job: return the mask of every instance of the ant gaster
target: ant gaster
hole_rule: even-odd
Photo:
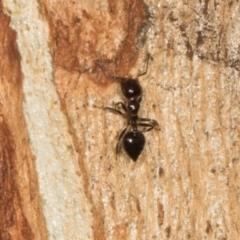
[[[138,80],[138,79],[125,78],[115,77],[111,77],[108,73],[105,67],[101,61],[95,61],[104,71],[108,76],[121,82],[121,89],[123,94],[126,99],[126,105],[122,102],[117,102],[114,106],[114,108],[108,107],[103,107],[102,109],[109,111],[113,113],[121,115],[127,119],[127,126],[122,132],[119,136],[118,141],[116,148],[116,154],[119,154],[122,146],[127,154],[133,161],[137,161],[138,158],[144,147],[145,143],[145,137],[142,132],[147,132],[153,129],[160,130],[159,124],[155,120],[147,118],[139,118],[138,113],[142,96],[142,89]],[[143,127],[143,130],[141,132],[137,127]]]

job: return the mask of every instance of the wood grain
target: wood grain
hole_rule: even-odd
[[[28,239],[46,239],[47,235],[38,188],[39,188],[35,166],[35,159],[30,150],[29,143],[29,139],[24,118],[22,109],[23,97],[22,87],[23,75],[21,71],[20,64],[21,59],[18,50],[16,42],[16,33],[10,27],[10,18],[3,13],[2,3],[0,3],[0,24],[1,28],[0,35],[0,54],[1,58],[0,67],[1,76],[0,85],[0,239],[4,240],[13,239],[25,240]]]
[[[21,56],[12,58],[19,69],[15,76],[23,81],[23,89],[12,84],[7,87],[21,96],[10,104],[2,103],[1,132],[3,146],[10,145],[9,152],[20,151],[28,153],[27,157],[16,152],[6,159],[2,169],[17,169],[17,159],[21,159],[29,167],[23,168],[26,182],[33,184],[35,190],[33,211],[27,214],[23,206],[21,214],[27,234],[24,239],[119,239],[194,239],[224,240],[239,238],[240,192],[239,162],[240,146],[240,116],[239,43],[240,25],[238,19],[239,1],[140,1],[55,1],[41,0],[39,5],[33,1],[27,6],[28,12],[35,10],[38,14],[29,14],[29,37],[22,21],[18,20],[18,13],[8,0],[4,0],[4,8],[10,16],[18,35],[18,46]],[[93,106],[112,106],[115,102],[124,101],[118,82],[109,76],[138,78],[144,90],[139,116],[157,119],[162,130],[145,133],[146,145],[136,164],[123,152],[116,157],[115,150],[118,135],[126,124],[125,119],[120,116],[104,111]],[[14,202],[13,189],[22,183],[18,177],[13,182],[11,170],[3,170],[11,173],[5,178],[10,184],[10,201],[3,203],[11,210],[16,203],[23,204],[30,191],[17,188],[18,196]],[[9,227],[2,225],[0,232],[4,239],[20,239],[10,232]],[[35,112],[30,108],[31,96],[37,95]],[[18,7],[24,19],[26,6],[20,0]],[[107,74],[95,63],[98,59],[106,66]],[[18,222],[12,222],[12,229],[18,229]],[[23,129],[25,135],[16,134],[17,129]],[[7,79],[15,72],[6,71]],[[22,119],[21,128],[15,119]],[[9,37],[5,42],[17,41]],[[20,62],[24,73],[23,78],[20,69]],[[23,137],[31,141],[20,142]],[[1,180],[4,189],[9,187]],[[39,195],[44,199],[44,203],[39,201]],[[25,108],[21,109],[24,96]],[[34,116],[40,116],[36,124]],[[6,56],[12,56],[12,52],[7,52]],[[44,229],[40,235],[38,229]],[[44,58],[46,52],[49,58]],[[1,82],[0,87],[6,86]],[[36,172],[39,179],[38,186]],[[39,163],[46,161],[45,165]]]

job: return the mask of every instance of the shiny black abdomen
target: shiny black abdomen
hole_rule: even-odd
[[[138,158],[140,154],[144,147],[145,143],[145,138],[142,132],[137,131],[135,132],[130,131],[125,134],[122,141],[123,145],[123,147],[126,152],[130,157],[133,161],[136,161]]]

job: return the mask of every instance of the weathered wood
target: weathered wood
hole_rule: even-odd
[[[22,80],[19,65],[22,64],[24,87],[9,85],[14,97],[10,106],[5,95],[1,95],[2,146],[19,146],[9,148],[10,152],[19,151],[28,153],[27,157],[16,152],[3,162],[9,169],[19,169],[16,159],[20,159],[29,167],[24,167],[25,181],[37,188],[36,168],[39,181],[39,192],[35,193],[33,212],[27,212],[26,200],[30,190],[25,191],[20,188],[21,180],[17,177],[11,180],[12,173],[5,178],[10,185],[10,201],[4,205],[11,210],[14,204],[22,204],[21,214],[27,234],[25,239],[46,239],[45,226],[51,239],[194,239],[238,239],[240,222],[239,161],[240,120],[239,41],[239,2],[213,1],[123,1],[53,1],[41,0],[39,6],[32,0],[26,5],[20,1],[17,6],[4,0],[4,9],[10,15],[13,27],[18,33],[18,46],[22,59],[13,57],[19,72],[6,72],[6,78],[15,73],[15,78]],[[118,135],[127,123],[122,117],[94,107],[108,106],[123,99],[118,82],[107,75],[122,77],[138,77],[144,91],[140,112],[141,116],[156,119],[162,130],[145,133],[147,145],[136,163],[132,162],[123,151],[116,159],[115,150]],[[32,152],[30,154],[28,141],[20,142],[28,138],[22,114],[23,95],[25,99],[24,111]],[[98,59],[106,66],[107,74],[95,63]],[[9,228],[2,224],[1,233],[10,235]],[[13,201],[13,193],[15,188],[20,197]],[[40,207],[38,193],[45,200]],[[18,229],[18,221],[12,223],[13,229]],[[41,206],[46,220],[46,227],[41,214]],[[9,188],[1,179],[4,189]],[[16,234],[12,234],[12,239],[17,239]],[[1,81],[0,88],[6,86]],[[34,218],[38,210],[40,215]],[[42,236],[38,229],[43,229]],[[36,109],[32,108],[31,100]],[[18,54],[17,47],[14,56]],[[6,55],[12,56],[10,51]]]
[[[35,166],[35,159],[30,150],[29,143],[29,139],[23,114],[22,104],[24,99],[22,89],[22,85],[23,77],[20,66],[20,57],[16,42],[16,33],[10,27],[10,18],[3,13],[2,3],[0,3],[0,24],[1,28],[0,35],[0,54],[1,58],[0,65],[0,70],[1,74],[0,79],[0,240],[17,239],[21,240],[32,239],[46,239],[47,235],[45,223],[43,215],[38,188],[37,176]]]

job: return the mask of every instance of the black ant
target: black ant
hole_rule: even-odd
[[[159,124],[155,120],[147,118],[139,118],[138,113],[140,105],[142,98],[142,88],[139,83],[138,79],[125,78],[115,77],[110,77],[114,79],[120,80],[121,84],[121,88],[122,92],[126,99],[126,105],[122,102],[117,102],[114,106],[114,108],[108,107],[102,107],[102,109],[109,111],[113,113],[121,115],[127,119],[127,126],[122,132],[119,136],[118,141],[116,148],[116,154],[119,154],[122,144],[124,149],[129,156],[133,161],[137,161],[138,158],[145,145],[145,137],[142,132],[146,132],[150,131],[155,128],[156,130],[160,130]],[[105,67],[102,62],[96,61],[97,64],[103,69],[105,73],[109,76],[109,75]],[[145,128],[141,131],[138,130],[138,125]],[[124,112],[120,111],[120,107]]]

